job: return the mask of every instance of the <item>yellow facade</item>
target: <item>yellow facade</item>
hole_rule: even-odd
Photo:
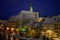
[[[49,33],[49,31],[48,32],[46,32],[47,30],[52,30],[53,31],[52,33],[52,35],[55,35],[50,37],[57,37],[60,36],[60,22],[55,22],[54,24],[42,24],[43,27],[42,30],[44,30],[46,32],[46,35],[49,35],[51,32]],[[53,32],[55,32],[53,33]],[[55,33],[55,34],[54,34]]]
[[[53,24],[42,24],[44,30],[45,29],[54,29],[55,25]]]
[[[43,20],[43,18],[39,18],[38,17],[37,22],[42,22]]]
[[[56,22],[55,25],[55,30],[57,33],[59,37],[60,35],[60,22]]]

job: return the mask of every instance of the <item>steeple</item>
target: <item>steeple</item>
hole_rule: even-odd
[[[39,14],[37,10],[36,11],[36,17],[38,18],[39,17],[38,14]]]
[[[30,12],[33,12],[32,3],[30,3]]]

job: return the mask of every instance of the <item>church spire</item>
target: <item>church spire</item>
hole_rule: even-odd
[[[30,12],[33,12],[32,3],[30,3]]]
[[[39,14],[37,10],[36,11],[36,17],[38,18],[39,17],[38,14]]]

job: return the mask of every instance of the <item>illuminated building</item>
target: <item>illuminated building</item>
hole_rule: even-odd
[[[30,11],[27,11],[23,10],[18,14],[10,17],[9,20],[12,21],[17,21],[23,19],[28,19],[26,20],[30,19],[28,20],[32,19],[30,20],[36,20],[37,17],[38,19],[38,13],[40,12],[35,11],[37,12],[33,12],[32,3],[30,6]]]
[[[55,17],[40,17],[38,16],[39,12],[38,11],[34,12],[32,7],[32,4],[30,5],[30,11],[23,10],[19,14],[12,16],[9,18],[9,22],[8,21],[0,21],[2,23],[5,24],[6,28],[7,31],[6,32],[10,31],[11,35],[14,35],[17,34],[17,35],[21,35],[22,32],[24,36],[30,36],[31,37],[31,36],[36,36],[36,35],[39,35],[40,36],[40,32],[42,32],[42,35],[44,35],[46,33],[47,36],[48,36],[48,34],[52,34],[50,33],[52,29],[53,31],[59,32],[60,31],[60,16],[58,16],[57,17],[55,16]],[[24,33],[27,33],[24,35]],[[1,27],[0,27],[1,30]],[[55,30],[55,29],[57,29]],[[42,31],[41,31],[42,30]],[[57,31],[56,30],[57,30]],[[50,32],[49,31],[50,31]],[[46,32],[47,32],[47,33]],[[39,33],[39,34],[38,34]],[[12,38],[11,38],[12,39]],[[18,39],[18,38],[17,39]]]
[[[53,30],[55,26],[54,24],[42,24],[44,30],[45,28],[45,30],[49,29]]]
[[[55,27],[54,27],[56,32],[57,32],[60,37],[60,22],[55,22],[54,25],[55,23]]]
[[[55,16],[50,18],[48,17],[47,19],[46,17],[42,25],[43,26],[42,30],[44,31],[51,30],[53,30],[56,34],[53,36],[56,37],[60,36],[60,17],[59,16]],[[47,35],[48,35],[48,34],[47,33]]]
[[[46,17],[44,21],[44,24],[51,24],[55,22],[55,18]]]

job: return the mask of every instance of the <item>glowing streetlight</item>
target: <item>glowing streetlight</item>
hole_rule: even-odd
[[[19,34],[19,29],[16,29],[16,34],[20,35]]]
[[[5,28],[8,30],[9,30],[9,27]]]
[[[15,35],[14,28],[11,28],[11,33],[12,31],[11,35]],[[12,40],[15,38],[11,37],[9,38]]]
[[[19,35],[19,29],[16,29],[17,34],[16,32],[16,34]],[[16,38],[16,40],[19,40],[19,38]]]
[[[16,29],[17,32],[20,30]]]
[[[14,31],[14,28],[11,28],[11,31]]]
[[[7,31],[5,32],[7,32],[5,36],[6,36],[6,40],[9,40],[8,37],[7,33],[8,34],[9,27],[6,28]]]

